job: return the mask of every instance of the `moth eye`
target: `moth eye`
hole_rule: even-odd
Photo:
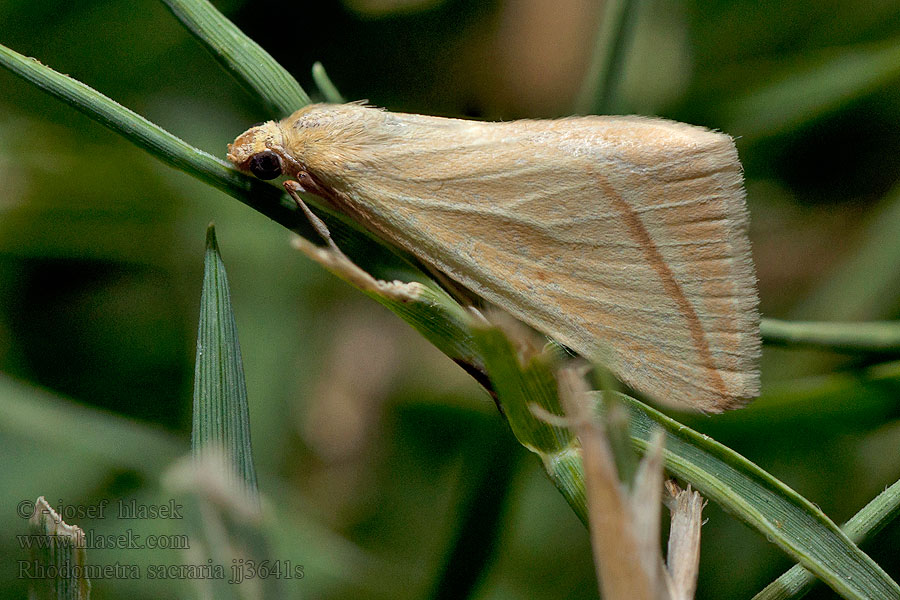
[[[257,122],[253,124],[247,129],[251,129],[259,126],[264,124],[266,122]]]
[[[249,171],[259,179],[268,180],[279,177],[282,173],[281,159],[276,153],[270,150],[266,150],[252,156],[249,162]]]

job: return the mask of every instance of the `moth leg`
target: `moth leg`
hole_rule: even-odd
[[[327,199],[327,195],[317,192],[320,188],[307,174],[302,172],[299,176],[301,182],[293,180],[284,181],[283,185],[288,193],[307,217],[311,224],[330,249],[343,254],[330,237],[330,232],[324,222],[311,211],[299,195],[301,193],[308,192]],[[480,305],[479,300],[464,288],[447,277],[438,270],[425,263],[420,263],[423,268],[453,297],[461,304],[472,306]]]
[[[327,246],[320,246],[300,236],[294,238],[292,245],[333,273],[364,291],[376,293],[389,299],[401,302],[413,302],[419,300],[423,285],[418,282],[386,281],[377,279],[357,265],[339,249],[332,239],[326,224],[311,211],[298,194],[306,189],[297,181],[285,181],[283,186],[307,217],[315,230],[326,242]]]
[[[304,192],[305,191],[311,193],[331,202],[330,194],[312,178],[306,171],[300,170],[297,176],[297,181]]]
[[[308,191],[305,187],[296,181],[292,180],[288,180],[283,183],[284,188],[302,211],[318,234],[326,243],[331,250],[343,255],[343,253],[334,242],[327,226],[320,218],[313,213],[302,199],[299,194]]]

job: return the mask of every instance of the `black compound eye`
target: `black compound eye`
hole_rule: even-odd
[[[267,150],[256,154],[251,157],[249,163],[249,169],[258,179],[269,180],[279,177],[282,173],[281,159],[276,153],[270,150]]]

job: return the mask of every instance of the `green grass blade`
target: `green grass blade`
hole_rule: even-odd
[[[614,109],[618,83],[622,75],[636,16],[638,0],[608,0],[603,3],[593,55],[577,98],[574,113],[579,114],[607,114]]]
[[[218,188],[289,229],[310,240],[320,242],[318,236],[290,198],[277,187],[244,175],[230,167],[226,162],[199,150],[86,85],[0,45],[0,64],[58,98],[68,103],[168,164]],[[375,277],[386,280],[417,281],[425,285],[420,302],[411,304],[392,301],[378,294],[370,294],[407,321],[456,361],[470,364],[475,354],[465,323],[466,319],[463,309],[407,258],[351,223],[346,218],[319,208],[318,213],[326,223],[336,243],[356,264]]]
[[[480,584],[484,579],[492,564],[503,534],[503,519],[511,492],[511,487],[522,452],[512,445],[498,420],[481,431],[467,453],[461,472],[466,474],[460,483],[465,487],[459,505],[459,515],[450,545],[435,579],[429,597],[433,600],[446,600],[460,598],[474,598]]]
[[[485,366],[514,434],[525,447],[535,452],[544,453],[570,447],[575,442],[575,436],[569,429],[541,420],[534,415],[532,405],[552,414],[562,415],[563,411],[558,397],[554,358],[544,353],[531,352],[531,356],[520,358],[512,347],[507,337],[499,328],[479,326],[475,328],[475,338],[485,362]]]
[[[225,161],[196,148],[81,82],[55,71],[39,62],[0,45],[0,65],[97,121],[176,169],[183,171],[233,196],[276,221],[287,226],[299,224],[303,222],[290,201],[274,187],[255,180],[235,170]]]
[[[900,598],[900,586],[860,549],[817,507],[775,478],[735,452],[704,435],[694,431],[633,399],[623,396],[624,401],[630,405],[632,438],[641,450],[649,444],[654,425],[665,429],[666,470],[690,483],[704,496],[716,503],[764,535],[807,568],[845,598],[870,599]]]
[[[654,427],[665,431],[665,458],[667,471],[693,485],[700,493],[761,533],[847,599],[900,598],[900,587],[813,504],[739,454],[628,396],[616,393],[616,399],[628,409],[632,442],[641,452],[647,448]],[[570,431],[537,418],[528,407],[535,404],[551,414],[561,415],[554,379],[552,361],[543,353],[521,361],[512,345],[497,328],[476,328],[476,338],[500,403],[519,442],[540,457],[548,474],[583,521],[587,519],[582,466],[575,441]],[[598,410],[604,411],[601,393],[597,391]]]
[[[365,291],[365,293],[386,307],[406,321],[441,351],[465,368],[473,367],[480,371],[482,362],[477,351],[473,346],[469,319],[463,308],[442,289],[434,284],[424,284],[415,300],[395,300],[376,293]]]
[[[719,415],[714,421],[708,420],[706,430],[711,433],[739,431],[741,436],[751,440],[756,436],[790,436],[795,428],[801,426],[814,430],[819,427],[834,427],[838,422],[844,431],[858,433],[872,430],[895,418],[896,408],[896,387],[900,380],[900,361],[893,361],[851,370],[834,371],[824,374],[793,378],[768,385],[765,394],[754,402],[751,408]]]
[[[807,322],[764,319],[760,327],[765,343],[788,346],[816,347],[835,351],[885,353],[900,352],[900,321],[872,322]]]
[[[221,449],[236,469],[245,489],[258,501],[258,490],[250,437],[249,408],[241,354],[226,272],[217,244],[214,227],[210,225],[207,232],[194,380],[192,437],[191,444],[194,455],[199,456],[208,448]]]
[[[260,510],[258,498],[247,493],[247,488],[233,474],[233,462],[231,457],[221,452],[220,446],[178,462],[170,468],[163,478],[163,486],[183,507],[183,525],[190,534],[190,546],[184,553],[185,561],[190,564],[207,564],[223,573],[224,577],[200,577],[195,583],[199,597],[226,600],[259,600],[284,598],[284,592],[277,577],[260,576],[256,579],[243,579],[242,575],[249,575],[249,569],[240,569],[246,565],[270,565],[276,562],[267,535],[271,524],[267,523],[268,514]]]
[[[271,551],[261,518],[259,493],[251,443],[248,398],[238,337],[225,267],[218,248],[214,227],[210,225],[207,231],[195,369],[191,447],[194,460],[174,479],[181,482],[174,487],[188,494],[194,510],[189,510],[189,523],[194,527],[196,544],[192,544],[191,552],[207,554],[203,557],[227,568],[232,565],[249,563],[260,564],[271,559]],[[251,582],[239,588],[220,580],[208,582],[210,595],[217,598],[281,598],[279,580],[266,578],[258,590]],[[253,594],[247,595],[247,588],[253,588]]]
[[[320,92],[326,101],[330,103],[342,103],[346,102],[343,96],[330,79],[322,63],[317,61],[312,65],[312,76]]]
[[[855,321],[872,321],[894,317],[899,306],[896,290],[900,288],[900,235],[900,186],[895,186],[871,211],[867,221],[855,237],[859,242],[830,271],[810,293],[793,307],[789,316],[804,319]],[[810,373],[821,369],[827,358],[821,355],[810,355],[791,361],[792,373]],[[786,374],[777,372],[780,365],[776,364],[770,374],[773,379],[785,378]]]
[[[254,95],[262,100],[274,118],[283,118],[309,103],[309,97],[296,80],[258,44],[247,36],[209,2],[205,0],[162,0],[169,9],[207,49],[229,73]]]
[[[840,528],[853,542],[858,544],[874,535],[900,514],[900,481],[897,481],[877,496]],[[816,576],[800,565],[795,565],[755,596],[752,600],[796,600],[804,596],[817,582]]]
[[[10,507],[23,499],[22,491],[31,488],[53,490],[53,498],[82,498],[81,494],[98,494],[121,473],[131,473],[147,484],[138,497],[138,502],[162,503],[174,498],[172,490],[160,490],[155,484],[172,463],[184,457],[187,441],[157,427],[54,396],[47,392],[0,375],[0,425],[7,457],[17,457],[18,472],[3,474],[9,489],[4,497]],[[378,579],[390,573],[392,582],[408,573],[408,566],[376,558],[316,521],[316,510],[307,506],[288,482],[273,475],[275,484],[266,491],[268,501],[263,524],[266,534],[279,542],[267,557],[296,560],[317,576],[289,584],[314,597],[338,597],[349,587],[371,597],[384,597],[384,582]],[[128,560],[144,570],[151,564],[171,564],[178,556],[171,550],[143,551]],[[161,529],[153,533],[188,533],[186,521],[157,520]],[[4,531],[15,532],[23,526],[22,519],[12,510],[0,518]],[[122,534],[108,518],[110,529],[95,521],[86,524],[97,535]],[[16,556],[15,536],[10,535],[9,543],[0,550],[0,555]],[[111,592],[140,589],[119,582],[104,584]],[[65,456],[71,467],[61,474],[58,468],[60,456]],[[69,479],[87,474],[84,486],[72,484]],[[198,482],[191,476],[190,494],[197,490]],[[191,537],[191,547],[196,549],[200,539]],[[279,581],[273,575],[263,585]],[[100,560],[92,566],[105,564],[103,557],[94,557]],[[230,574],[230,561],[226,561],[226,574]],[[185,520],[192,516],[185,511]],[[202,564],[204,560],[189,563]]]
[[[163,431],[144,426],[125,418],[59,398],[44,390],[33,387],[0,374],[0,429],[19,438],[31,440],[45,448],[67,448],[72,456],[85,456],[97,463],[112,459],[114,467],[123,470],[133,470],[145,477],[153,477],[167,462],[179,457],[179,439]],[[85,431],[100,431],[103,435],[85,436]]]
[[[85,574],[86,560],[86,553],[84,532],[76,526],[66,524],[58,514],[53,510],[42,496],[35,502],[34,511],[29,521],[29,535],[31,562],[27,565],[31,572],[29,598],[35,600],[87,600],[90,596],[91,585]]]
[[[552,415],[562,415],[563,411],[558,395],[555,375],[556,357],[548,353],[532,354],[520,359],[507,337],[499,328],[483,326],[474,327],[475,341],[485,362],[485,368],[495,391],[497,402],[506,417],[514,436],[522,446],[539,456],[548,475],[584,524],[588,525],[584,479],[577,439],[570,430],[534,416],[536,408]]]

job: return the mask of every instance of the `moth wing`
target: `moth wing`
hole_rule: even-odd
[[[731,137],[710,130],[662,120],[636,117],[583,117],[554,121],[522,121],[500,124],[459,122],[456,131],[442,118],[440,131],[431,138],[421,130],[419,144],[397,143],[361,174],[353,186],[355,211],[373,228],[481,296],[590,359],[603,363],[626,383],[664,403],[714,412],[741,405],[759,393],[758,361],[761,348],[756,283],[747,234],[748,221],[740,166]]]

